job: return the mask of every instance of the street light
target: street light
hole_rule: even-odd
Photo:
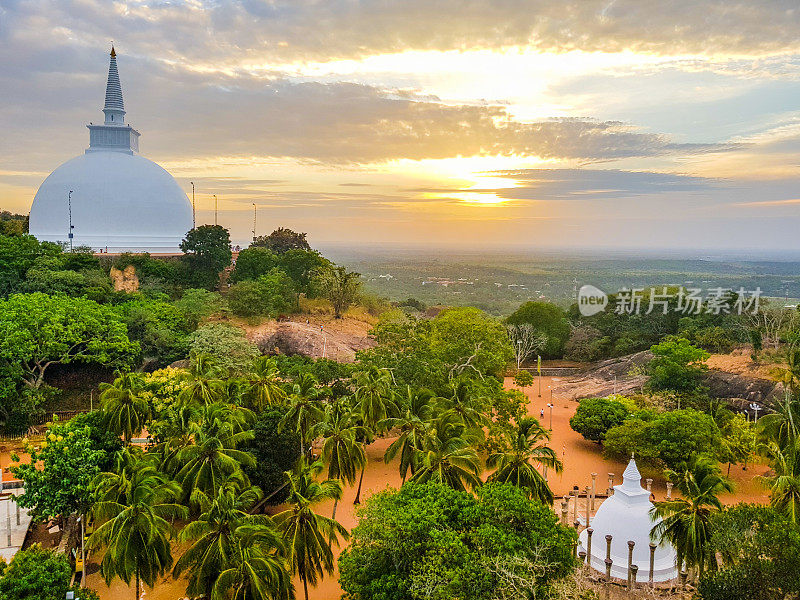
[[[550,410],[550,419],[549,428],[552,432],[553,426],[552,428],[553,410],[553,404],[552,402],[547,404]]]
[[[192,229],[196,229],[196,218],[195,195],[195,185],[192,181],[190,183],[192,187],[192,207],[193,225]]]
[[[69,224],[69,228],[68,237],[70,245],[70,252],[73,252],[73,231],[74,227],[72,223],[71,202],[71,196],[73,192],[72,190],[69,190],[68,199],[68,208]]]

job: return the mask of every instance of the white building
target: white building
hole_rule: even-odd
[[[158,165],[138,155],[139,132],[125,122],[125,112],[114,48],[111,51],[104,110],[105,117],[103,125],[90,124],[90,145],[84,154],[65,162],[49,175],[39,188],[30,211],[30,233],[40,240],[69,243],[71,232],[73,246],[90,246],[97,250],[120,251],[177,252],[179,243],[192,227],[192,208],[186,195],[169,173]]]
[[[611,549],[612,577],[626,580],[628,571],[629,541],[634,541],[634,546],[632,563],[638,566],[637,582],[647,582],[649,578],[650,560],[650,531],[661,519],[651,520],[650,513],[653,506],[650,500],[650,492],[641,487],[641,476],[634,460],[631,459],[623,475],[623,483],[614,487],[614,493],[602,503],[591,522],[593,531],[590,566],[601,574],[606,572],[605,562],[607,551],[606,535],[612,535]],[[654,581],[659,582],[677,578],[676,555],[674,548],[666,542],[656,547],[654,555]],[[588,533],[585,529],[579,536],[580,550],[586,551]]]

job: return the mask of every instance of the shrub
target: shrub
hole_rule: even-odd
[[[570,425],[573,430],[581,434],[585,439],[598,442],[602,442],[605,438],[607,431],[612,428],[622,424],[631,413],[628,407],[621,402],[607,398],[588,398],[581,400],[575,414],[570,420]]]

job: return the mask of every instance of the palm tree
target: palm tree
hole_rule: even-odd
[[[334,480],[319,482],[315,479],[324,468],[323,464],[318,461],[310,465],[301,457],[293,471],[286,472],[289,478],[290,490],[288,502],[292,507],[274,516],[274,520],[284,537],[287,548],[287,559],[293,573],[298,575],[303,583],[306,600],[308,600],[308,584],[316,585],[320,577],[333,573],[334,565],[332,545],[338,545],[340,536],[345,540],[349,538],[349,532],[336,521],[315,513],[313,509],[314,505],[329,500],[341,499],[342,489],[341,482]]]
[[[392,399],[391,388],[391,375],[388,370],[372,367],[368,369],[354,374],[355,392],[355,407],[362,417],[364,425],[374,432],[380,431],[379,424],[384,421],[396,411],[396,407]]]
[[[95,520],[100,524],[89,539],[89,548],[106,547],[101,563],[101,574],[108,585],[116,575],[128,584],[135,577],[136,599],[140,594],[140,580],[152,588],[157,580],[172,564],[170,539],[175,533],[171,520],[186,517],[186,508],[174,502],[181,489],[176,483],[169,481],[152,466],[142,465],[132,473],[123,498],[125,502],[102,500],[96,503],[92,510]]]
[[[674,484],[683,497],[655,503],[651,513],[652,519],[661,518],[651,531],[651,538],[658,543],[667,539],[676,550],[679,570],[685,562],[690,567],[696,567],[700,575],[705,569],[707,554],[707,545],[712,532],[711,520],[713,513],[722,509],[718,494],[732,491],[733,487],[730,481],[723,477],[716,462],[706,457],[697,457],[687,467],[685,471],[679,473],[668,469],[665,474]]]
[[[192,443],[181,449],[177,454],[176,461],[181,467],[176,476],[176,480],[182,484],[183,498],[188,500],[193,508],[206,509],[225,481],[237,483],[241,490],[249,486],[249,480],[241,468],[255,466],[255,460],[252,454],[237,449],[238,444],[253,438],[252,430],[243,429],[243,423],[234,416],[241,415],[241,409],[232,409],[227,405],[213,404],[206,407],[203,421],[200,425],[196,425],[192,434]]]
[[[140,395],[143,387],[141,377],[134,373],[120,373],[118,370],[113,384],[101,383],[100,388],[101,392],[100,397],[102,410],[106,416],[109,428],[115,433],[122,436],[126,445],[130,445],[132,437],[142,431],[151,415],[150,407],[148,401]]]
[[[384,369],[379,369],[375,367],[371,367],[365,371],[355,373],[353,378],[356,388],[354,397],[355,403],[355,409],[359,414],[365,427],[372,433],[380,433],[382,424],[391,416],[396,413],[397,409],[392,399],[391,386],[392,381],[390,372]],[[366,466],[366,461],[362,467],[354,504],[359,504],[364,474]]]
[[[431,428],[423,441],[422,448],[414,452],[415,471],[410,480],[419,482],[436,481],[461,491],[480,486],[481,482],[479,478],[482,468],[480,459],[475,448],[482,436],[482,430],[470,430],[453,414],[439,416],[431,425]]]
[[[301,454],[307,456],[310,452],[311,440],[310,436],[312,427],[324,418],[324,411],[319,400],[321,393],[318,387],[318,380],[310,373],[304,372],[293,383],[291,395],[289,399],[289,409],[279,423],[279,431],[288,427],[299,434],[301,443]]]
[[[536,464],[542,465],[552,469],[557,473],[561,471],[563,467],[554,450],[543,443],[550,439],[550,433],[542,427],[535,418],[522,418],[513,432],[504,432],[503,436],[507,445],[504,450],[490,454],[487,460],[487,467],[498,469],[489,477],[489,481],[512,484],[523,489],[530,498],[534,498],[548,505],[553,504],[554,496],[547,482],[537,469]]]
[[[413,391],[411,386],[407,386],[406,393],[398,402],[399,416],[388,418],[378,424],[381,430],[397,429],[400,433],[399,437],[386,449],[384,456],[384,460],[387,465],[399,454],[399,471],[403,483],[405,482],[409,469],[413,469],[413,462],[414,452],[420,448],[429,426],[429,421],[434,412],[431,402],[434,394],[428,390]]]
[[[795,439],[788,442],[782,447],[774,441],[762,446],[762,453],[769,459],[774,475],[759,477],[771,490],[770,505],[782,512],[795,523],[800,523],[800,448],[799,450],[800,440]]]
[[[287,394],[283,387],[275,361],[267,356],[258,357],[254,362],[247,392],[247,397],[255,410],[262,410],[271,405],[281,404],[286,400]]]
[[[363,440],[367,433],[364,427],[358,424],[358,415],[350,411],[344,402],[340,401],[329,405],[326,409],[325,418],[312,428],[312,436],[316,438],[320,437],[324,438],[322,449],[322,460],[328,464],[327,479],[338,479],[349,485],[353,485],[359,470],[364,468],[367,461]],[[331,519],[335,519],[339,499],[335,498]]]
[[[210,596],[210,600],[292,600],[294,596],[294,589],[283,557],[280,551],[280,540],[270,528],[248,525],[242,525],[237,528],[233,553],[225,569],[220,572]]]
[[[435,401],[436,410],[442,413],[454,415],[461,419],[464,424],[468,427],[473,428],[483,427],[489,424],[489,420],[471,394],[470,384],[463,380],[451,384],[452,393],[449,398],[437,398]]]
[[[221,374],[221,369],[215,365],[213,359],[208,355],[200,353],[192,353],[190,357],[190,365],[186,375],[188,386],[181,391],[180,400],[185,404],[193,406],[211,404],[221,397],[223,384],[220,378]]]
[[[250,515],[247,511],[260,496],[260,490],[251,489],[239,494],[235,485],[222,485],[210,508],[182,530],[180,536],[181,541],[194,541],[174,565],[173,576],[177,578],[184,572],[189,572],[187,594],[191,597],[203,596],[207,598],[225,597],[225,590],[234,590],[232,598],[264,598],[287,597],[291,590],[290,577],[282,557],[283,541],[267,515]]]

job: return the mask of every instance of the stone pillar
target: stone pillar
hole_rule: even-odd
[[[582,550],[578,552],[578,556],[580,561],[582,564],[586,562],[587,555],[587,551]]]
[[[666,485],[667,489],[666,497],[667,501],[672,499],[672,493],[673,483],[669,482],[668,481]]]
[[[591,504],[590,508],[592,511],[595,510],[596,483],[597,473],[591,473],[592,480],[591,487]]]
[[[680,587],[680,597],[683,598],[684,596],[686,582],[688,574],[686,571],[682,571],[679,573]]]
[[[561,520],[563,525],[567,525],[568,521],[567,517],[568,509],[568,501],[566,496],[564,496],[561,505]]]
[[[606,554],[606,563],[610,562],[611,550],[612,536],[611,534],[607,534],[605,537],[607,545]]]
[[[654,557],[656,548],[656,544],[651,542],[649,545],[650,552],[649,569],[649,583],[652,585],[654,582]]]
[[[631,584],[630,580],[631,576],[631,568],[632,564],[633,553],[635,542],[631,540],[627,541],[628,549],[628,570],[627,577],[629,590]]]
[[[573,486],[572,494],[574,503],[573,508],[573,520],[572,518],[573,523],[578,523],[578,508],[579,490],[577,486]]]
[[[629,581],[628,589],[633,591],[636,587],[636,581],[638,570],[638,565],[632,564],[630,568]]]
[[[591,558],[592,540],[593,530],[590,526],[587,530],[587,549],[588,563],[591,567]]]
[[[614,473],[608,473],[608,479],[609,483],[608,490],[608,494],[606,495],[610,496],[613,495],[614,491],[613,489]]]
[[[611,580],[611,573],[612,561],[610,558],[606,558],[605,561],[606,574],[605,575],[605,600],[609,600],[610,596]]]
[[[543,468],[543,477],[546,483],[547,481],[548,483],[548,470],[547,465],[544,465]]]
[[[586,496],[585,513],[586,518],[585,525],[588,528],[590,524],[590,488],[587,486],[585,489]]]
[[[646,489],[648,492],[652,492],[652,485],[653,479],[651,478],[647,478],[646,481]]]

